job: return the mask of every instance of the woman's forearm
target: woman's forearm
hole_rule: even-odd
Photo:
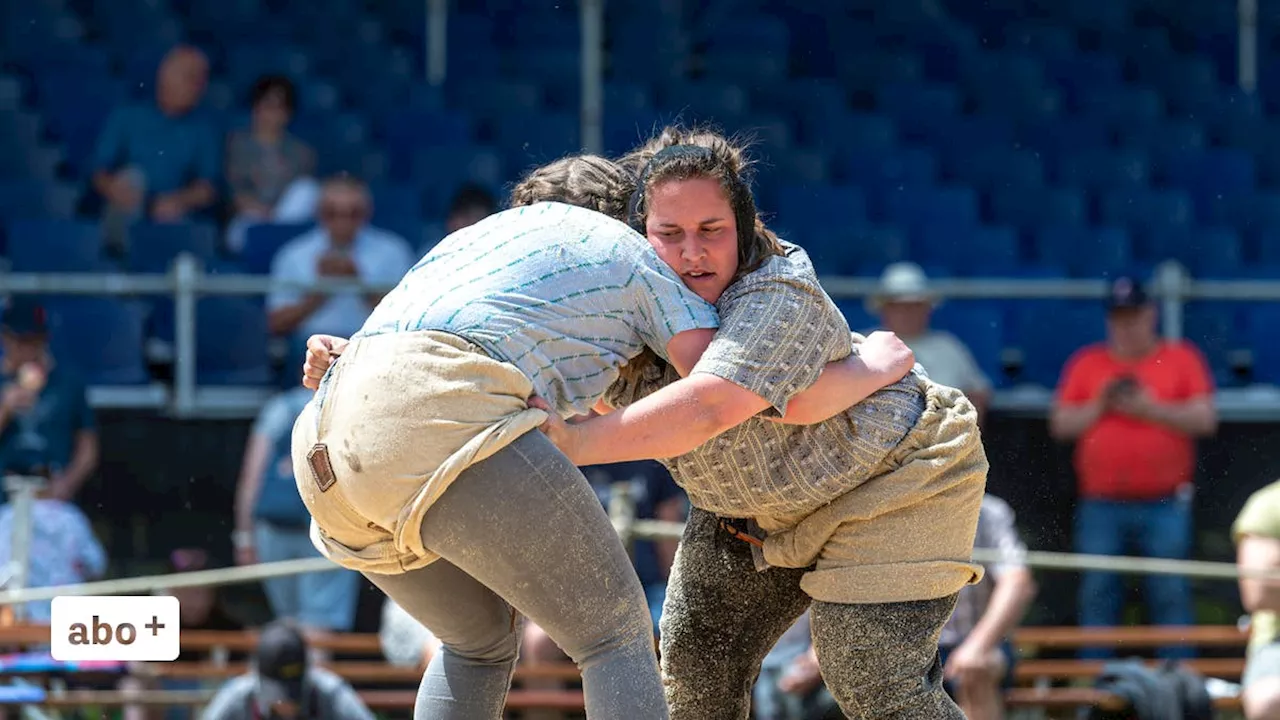
[[[769,417],[773,421],[788,424],[813,424],[825,421],[846,410],[899,379],[872,371],[861,358],[854,354],[844,360],[828,363],[814,384],[791,398],[787,405],[786,415],[779,417]]]
[[[689,452],[723,432],[745,421],[768,406],[768,401],[724,379],[707,374],[697,373],[668,386],[629,406],[568,427],[572,437],[567,447],[561,446],[576,465],[590,465],[680,456]]]

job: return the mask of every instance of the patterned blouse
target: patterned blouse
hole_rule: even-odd
[[[916,372],[827,421],[812,425],[780,424],[761,417],[752,418],[683,456],[661,460],[697,507],[728,517],[772,518],[794,522],[869,479],[876,468],[905,437],[924,411],[924,378]],[[862,337],[851,333],[842,314],[820,286],[807,254],[799,247],[784,243],[786,255],[769,258],[762,267],[732,284],[717,303],[722,325],[693,372],[705,372],[727,379],[767,399],[773,407],[761,415],[779,416],[792,396],[814,384],[827,362],[839,360],[856,351]],[[604,400],[612,407],[624,407],[679,379],[673,367],[655,362],[637,373],[627,374],[611,387]]]

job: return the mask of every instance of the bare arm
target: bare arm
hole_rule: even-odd
[[[1256,535],[1246,535],[1240,539],[1237,550],[1237,565],[1241,570],[1260,571],[1273,571],[1280,570],[1280,539]],[[1240,577],[1239,584],[1242,605],[1250,613],[1262,611],[1280,612],[1280,581],[1248,577]]]
[[[1051,436],[1060,441],[1068,441],[1076,439],[1100,419],[1104,411],[1104,405],[1099,401],[1076,405],[1068,405],[1056,404],[1052,408],[1049,420],[1049,428]]]
[[[244,453],[236,490],[234,508],[235,531],[246,533],[253,532],[253,510],[260,493],[264,469],[269,458],[270,444],[267,438],[254,432],[248,439]]]
[[[877,391],[902,379],[915,365],[914,353],[895,335],[887,332],[875,332],[863,343],[859,355],[851,355],[843,360],[827,364],[815,383],[789,399],[784,417],[770,419],[780,423],[804,425],[822,422],[852,407]]]
[[[1218,422],[1217,413],[1212,398],[1202,397],[1183,402],[1164,403],[1152,400],[1147,402],[1137,414],[1144,419],[1195,437],[1205,437],[1213,435],[1216,431]]]
[[[324,305],[327,296],[317,293],[308,293],[300,302],[277,308],[269,312],[268,317],[269,328],[272,333],[278,335],[285,335],[291,333],[309,317]]]
[[[216,198],[216,191],[212,183],[200,178],[184,188],[167,195],[187,210],[193,210],[202,209],[212,204]]]
[[[770,405],[767,400],[727,380],[704,373],[697,373],[661,389],[628,407],[573,425],[565,423],[552,413],[542,429],[576,465],[590,465],[679,456],[691,451],[714,437],[752,417]],[[545,402],[539,399],[532,404],[549,410]]]
[[[1029,570],[1025,567],[1010,570],[1001,575],[997,580],[985,611],[964,642],[969,643],[977,643],[978,647],[989,650],[997,647],[1020,623],[1037,592],[1037,586]]]

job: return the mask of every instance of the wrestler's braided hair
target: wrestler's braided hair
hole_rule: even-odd
[[[778,237],[760,220],[751,190],[752,162],[748,156],[746,142],[703,127],[685,128],[673,125],[665,128],[657,136],[621,158],[619,163],[635,175],[636,189],[629,202],[629,222],[643,234],[648,194],[653,187],[664,182],[708,177],[719,182],[734,212],[738,231],[739,264],[735,279],[755,270],[770,256],[783,253]]]
[[[510,207],[520,207],[542,202],[559,202],[594,210],[618,220],[626,220],[627,204],[633,188],[630,176],[621,166],[603,157],[592,155],[578,155],[563,158],[532,170],[511,190]]]

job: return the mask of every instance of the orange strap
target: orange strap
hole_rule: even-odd
[[[720,527],[733,537],[755,546],[763,548],[763,544],[761,540],[741,531],[723,519],[719,520]]]

